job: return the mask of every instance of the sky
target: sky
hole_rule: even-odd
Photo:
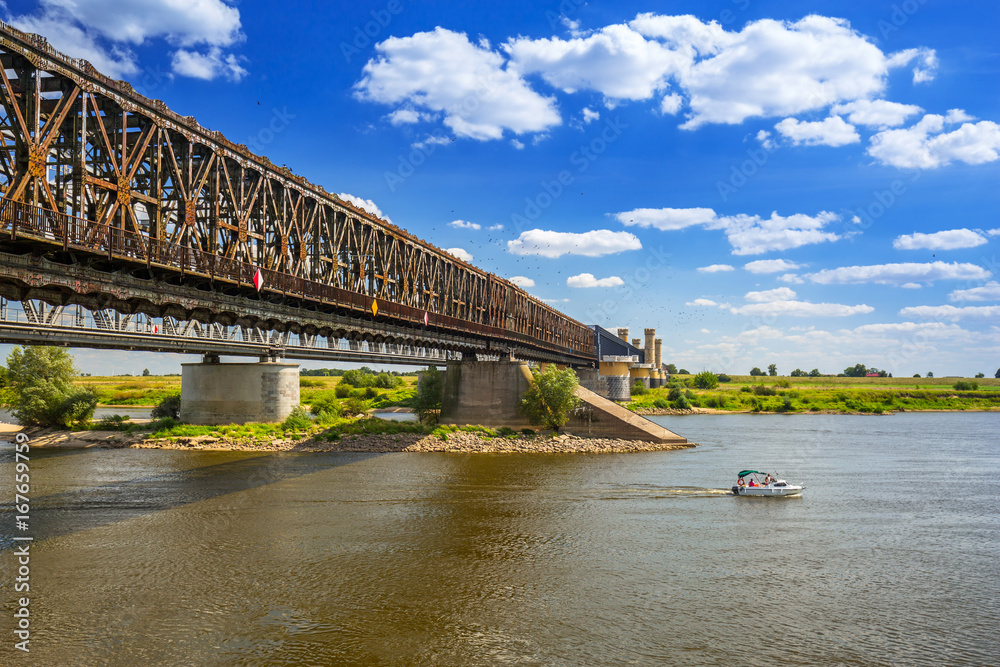
[[[582,323],[629,328],[637,338],[650,326],[664,342],[664,359],[688,370],[747,374],[753,366],[836,373],[859,362],[901,376],[994,374],[1000,364],[1000,136],[1000,6],[996,2],[913,0],[878,1],[538,2],[292,2],[283,6],[247,0],[9,0],[0,6],[3,21],[46,36],[51,44],[211,128],[477,266],[510,280]],[[77,350],[77,365],[85,372],[179,372],[187,356]]]

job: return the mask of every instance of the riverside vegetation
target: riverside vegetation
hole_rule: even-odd
[[[772,413],[843,413],[880,414],[903,411],[932,410],[1000,410],[1000,379],[992,378],[963,379],[953,378],[831,377],[729,376],[707,373],[673,376],[667,386],[646,391],[640,395],[635,395],[627,407],[636,412],[647,414],[683,412],[698,408],[706,408],[720,411]]]

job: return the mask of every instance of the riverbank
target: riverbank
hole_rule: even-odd
[[[397,452],[508,453],[615,453],[663,451],[693,447],[697,445],[666,445],[642,441],[607,438],[583,438],[567,434],[555,436],[543,435],[508,437],[486,437],[478,433],[460,431],[447,434],[447,440],[437,435],[411,434],[381,434],[347,435],[332,441],[313,435],[262,440],[205,436],[154,438],[114,431],[60,431],[42,430],[32,434],[31,447],[50,449],[121,448],[193,451],[290,452],[358,452],[381,453]],[[11,437],[20,430],[17,426],[4,425],[0,430],[0,438]]]

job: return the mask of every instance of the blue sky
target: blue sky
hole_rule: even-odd
[[[753,366],[838,372],[859,362],[901,375],[993,375],[1000,363],[1000,53],[995,36],[1000,10],[996,2],[771,2],[760,0],[701,2],[460,2],[290,3],[279,11],[270,3],[206,0],[7,2],[1,13],[14,25],[44,34],[59,50],[92,60],[95,66],[334,192],[350,195],[397,225],[523,287],[576,319],[609,327],[656,328],[666,360],[688,369],[746,374]],[[181,357],[77,351],[78,365],[86,372],[178,372]]]

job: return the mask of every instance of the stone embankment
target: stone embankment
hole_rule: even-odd
[[[504,453],[617,453],[672,450],[693,447],[693,444],[665,444],[609,438],[582,438],[570,435],[550,436],[524,436],[513,438],[487,438],[475,433],[450,432],[446,440],[436,436],[397,434],[347,435],[333,441],[313,438],[272,440],[267,442],[255,442],[247,440],[229,440],[206,436],[168,440],[142,440],[127,445],[133,448],[145,448],[191,450],[329,452],[368,452],[372,453],[405,452]]]

